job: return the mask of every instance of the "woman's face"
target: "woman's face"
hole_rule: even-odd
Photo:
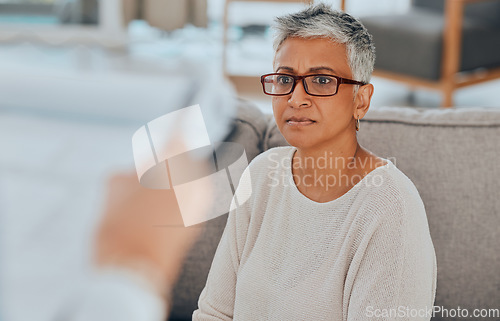
[[[272,102],[274,116],[278,127],[288,143],[304,151],[308,150],[312,151],[329,150],[333,147],[343,146],[342,142],[352,142],[355,135],[354,118],[358,102],[355,98],[353,85],[341,84],[334,96],[321,97],[308,95],[305,91],[302,82],[300,80],[291,94],[284,96],[274,96]],[[289,38],[283,42],[275,56],[274,63],[274,72],[296,75],[320,74],[327,74],[352,79],[352,74],[347,60],[346,47],[341,44],[335,43],[327,39],[315,39]]]

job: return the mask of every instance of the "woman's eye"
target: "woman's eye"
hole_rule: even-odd
[[[278,84],[287,84],[291,83],[291,77],[285,76],[279,76],[277,79]]]
[[[328,84],[332,81],[330,77],[318,76],[313,79],[313,83],[318,83],[316,84],[324,85]]]

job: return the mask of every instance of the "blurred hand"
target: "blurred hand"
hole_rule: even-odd
[[[140,185],[136,173],[116,175],[112,177],[109,182],[106,210],[97,234],[96,243],[96,264],[101,267],[120,267],[129,268],[141,274],[149,279],[160,295],[164,295],[168,287],[174,285],[182,265],[183,259],[201,231],[200,226],[184,227],[182,218],[173,189],[165,190],[148,189]],[[190,204],[193,211],[208,211],[212,201],[211,186],[199,186],[199,190],[192,190],[193,199]],[[193,166],[200,166],[199,162],[193,162]]]

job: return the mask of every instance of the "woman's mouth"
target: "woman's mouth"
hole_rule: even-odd
[[[292,117],[286,121],[287,124],[291,126],[307,126],[315,123],[317,122],[311,119],[302,117],[300,118],[296,117]]]

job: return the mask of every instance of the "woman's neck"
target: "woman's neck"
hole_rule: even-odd
[[[319,202],[332,200],[342,195],[357,183],[358,179],[353,179],[360,170],[358,167],[359,162],[356,161],[363,152],[356,139],[355,141],[339,145],[335,148],[318,150],[309,149],[307,150],[298,148],[293,157],[292,164],[292,171],[294,182],[301,193],[311,199]]]
[[[315,170],[325,174],[334,173],[348,169],[352,169],[352,165],[356,163],[354,160],[358,155],[360,148],[356,138],[351,141],[347,141],[341,144],[337,144],[335,146],[320,148],[310,148],[306,149],[302,148],[297,148],[293,158],[294,168],[299,169],[305,174],[312,174]]]

